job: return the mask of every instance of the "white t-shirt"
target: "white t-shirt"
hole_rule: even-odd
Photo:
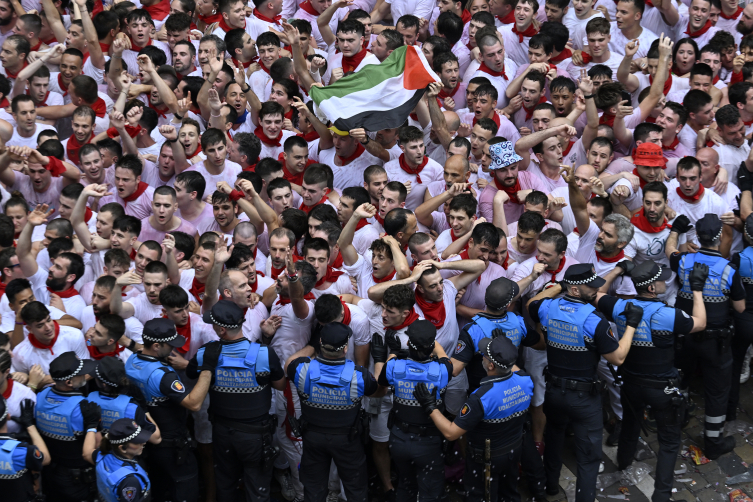
[[[705,189],[703,197],[697,202],[693,204],[686,201],[679,196],[676,189],[680,186],[676,179],[668,182],[668,198],[667,205],[680,214],[686,215],[694,226],[686,234],[687,242],[691,242],[698,245],[695,226],[696,222],[701,219],[704,215],[709,213],[721,216],[723,214],[730,211],[728,204],[717,194],[709,189]]]
[[[59,333],[57,339],[51,349],[45,348],[36,348],[32,346],[29,340],[29,335],[13,349],[13,364],[17,371],[29,374],[32,365],[39,364],[46,375],[49,374],[49,365],[54,359],[64,352],[73,351],[79,359],[87,359],[90,357],[85,342],[83,334],[80,330],[66,326],[59,326]]]

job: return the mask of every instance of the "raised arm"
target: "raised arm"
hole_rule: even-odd
[[[427,101],[432,127],[432,128],[444,149],[448,150],[450,144],[453,138],[448,129],[446,120],[437,101],[437,98],[442,88],[441,83],[433,82],[429,86],[426,92],[428,103]]]
[[[572,212],[576,221],[576,225],[580,235],[583,236],[588,231],[591,221],[588,215],[587,206],[587,202],[580,190],[576,182],[574,174],[575,166],[562,166],[560,173],[564,180],[568,182],[569,192],[569,200]]]
[[[407,277],[412,273],[408,264],[406,256],[399,243],[393,236],[386,235],[381,239],[390,246],[391,251],[393,258],[393,265],[396,271],[396,276],[398,279]]]
[[[208,102],[209,98],[208,92],[211,88],[223,66],[224,62],[224,53],[218,54],[214,48],[209,50],[208,63],[210,71],[208,76],[201,88],[197,97],[197,102],[201,111],[202,116],[206,121],[210,115],[210,110]]]
[[[298,319],[304,319],[308,317],[309,313],[309,306],[307,302],[304,298],[304,289],[297,272],[295,266],[292,256],[292,250],[288,248],[288,252],[286,258],[286,272],[288,276],[288,287],[290,300],[293,308],[294,313]],[[292,282],[290,277],[296,277]]]
[[[424,202],[416,208],[415,213],[418,222],[427,227],[432,227],[434,223],[432,213],[438,209],[443,204],[447,202],[457,195],[468,191],[471,183],[455,183],[449,189],[434,197]]]
[[[77,200],[71,213],[70,222],[79,240],[82,244],[87,252],[94,252],[92,244],[92,236],[88,226],[84,219],[89,197],[94,197],[98,199],[104,196],[111,195],[107,190],[107,185],[100,185],[95,184],[86,186]]]
[[[215,250],[214,263],[207,278],[205,289],[205,297],[202,306],[202,312],[208,312],[218,300],[219,293],[218,289],[221,275],[225,264],[232,254],[233,245],[227,246],[227,242],[218,242]]]
[[[520,164],[522,166],[527,166],[530,162],[530,151],[532,148],[548,138],[561,134],[568,134],[572,136],[578,133],[573,127],[566,124],[562,124],[558,126],[549,128],[521,137],[515,144],[515,150],[523,159]]]
[[[68,33],[62,21],[60,14],[54,5],[53,0],[41,0],[42,7],[51,30],[58,43],[62,45],[65,43]]]
[[[161,243],[164,250],[165,263],[168,270],[168,278],[171,284],[179,284],[181,273],[174,253],[175,243],[175,237],[171,234],[167,233],[163,239],[162,243]],[[208,293],[215,290],[213,289],[207,289],[205,286],[205,291]],[[207,279],[207,284],[209,284],[209,279]],[[203,305],[207,305],[205,301]]]
[[[352,0],[340,0],[334,2],[317,17],[317,24],[322,38],[327,45],[330,46],[334,44],[336,40],[336,36],[332,31],[329,24],[337,10],[343,8],[347,8],[353,4]],[[297,38],[295,42],[297,43]]]
[[[295,96],[293,106],[299,111],[299,118],[306,117],[319,135],[319,151],[326,150],[334,147],[332,135],[327,127],[315,114],[311,113],[307,105],[299,98]],[[370,141],[365,145],[365,149],[371,154],[380,158],[385,162],[389,161],[389,154],[386,160],[379,155],[379,151],[374,145],[378,146],[384,150],[378,143]]]
[[[386,290],[395,285],[411,285],[417,282],[425,270],[429,269],[434,264],[430,261],[424,261],[415,266],[411,275],[404,279],[383,282],[372,286],[368,291],[368,298],[376,303],[381,303]]]
[[[127,286],[139,284],[142,282],[142,278],[133,270],[131,270],[118,277],[112,291],[110,309],[111,313],[119,315],[124,319],[132,317],[135,312],[133,305],[130,303],[122,301],[122,289]]]
[[[137,61],[141,70],[149,74],[155,87],[163,101],[163,104],[168,107],[172,114],[179,113],[177,99],[175,94],[159,75],[151,59],[147,55],[143,54],[137,57]]]
[[[377,209],[372,205],[368,203],[364,203],[355,210],[343,229],[338,240],[338,245],[345,265],[352,266],[358,261],[358,253],[353,245],[353,241],[356,228],[360,220],[370,218],[376,215]]]
[[[59,44],[48,51],[42,54],[42,56],[31,63],[20,71],[13,85],[13,88],[9,99],[21,94],[24,94],[27,86],[28,81],[35,72],[44,65],[47,65],[50,58],[59,57],[64,51],[66,46]]]
[[[463,272],[459,275],[454,276],[448,279],[454,284],[457,290],[465,288],[480,276],[486,270],[486,265],[482,260],[474,259],[463,260],[439,262],[432,262],[440,270],[458,270]]]
[[[54,210],[49,208],[45,203],[41,205],[37,205],[35,209],[28,215],[26,224],[22,230],[17,241],[16,252],[18,259],[20,268],[25,277],[29,278],[38,272],[38,265],[35,255],[31,253],[32,245],[31,239],[34,227],[47,223]]]
[[[617,80],[624,85],[627,91],[631,93],[635,92],[639,88],[640,83],[637,77],[633,75],[630,71],[631,64],[638,50],[640,42],[636,39],[628,42],[625,46],[625,54],[621,62],[617,72]]]
[[[667,37],[661,37],[659,43],[659,62],[655,76],[650,88],[649,95],[641,102],[639,106],[641,113],[641,122],[649,117],[651,113],[664,95],[663,93],[664,85],[669,76],[669,67],[671,63],[673,42]]]
[[[97,69],[103,70],[105,65],[105,59],[100,45],[98,36],[86,4],[87,0],[74,0],[81,14],[81,18],[84,34],[92,63]]]
[[[471,231],[460,237],[455,239],[441,254],[441,259],[446,260],[453,255],[459,255],[463,250],[466,246],[472,234],[472,230],[480,223],[486,222],[485,218],[481,217],[473,221],[473,226]]]
[[[597,136],[599,121],[598,111],[593,96],[594,92],[593,83],[586,70],[582,68],[579,83],[579,87],[585,96],[592,96],[585,100],[587,124],[582,136],[582,144],[584,149],[588,148],[593,140]]]
[[[284,22],[282,23],[287,39],[297,41],[291,44],[291,48],[295,70],[300,82],[299,83],[307,93],[315,83],[309,72],[307,61],[298,42],[300,35],[297,29],[288,23]]]

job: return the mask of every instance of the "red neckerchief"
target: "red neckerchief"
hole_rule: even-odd
[[[292,173],[287,167],[283,155],[285,155],[281,152],[277,159],[282,165],[284,176],[282,177],[292,183],[296,184],[300,186],[302,185],[305,168],[303,172],[297,173]],[[308,162],[306,167],[308,167]]]
[[[152,46],[152,40],[151,38],[147,38],[147,42],[145,46],[143,47],[138,46],[133,39],[129,36],[129,40],[130,40],[132,46],[131,50],[135,51],[133,52],[138,52],[142,49],[148,46]]]
[[[89,105],[95,113],[98,118],[104,118],[107,112],[107,107],[105,102],[102,98],[98,97],[96,101],[93,104]]]
[[[571,150],[573,146],[576,143],[573,141],[569,141],[568,144],[567,148],[563,151],[563,156],[568,155]]]
[[[111,46],[111,44],[108,44],[100,42],[99,44],[102,51],[105,55],[109,53],[109,50]]]
[[[222,19],[222,15],[218,12],[219,13],[212,14],[205,16],[200,15],[202,14],[197,14],[197,18],[203,22],[207,25],[214,24],[212,23],[218,22]]]
[[[676,137],[670,145],[666,145],[662,144],[662,148],[665,150],[675,151],[680,142],[679,137]]]
[[[518,35],[519,43],[523,43],[525,37],[531,37],[535,35],[539,32],[534,25],[532,21],[528,27],[522,32],[519,31],[516,24],[513,24],[512,32]]]
[[[356,232],[361,229],[370,224],[367,219],[360,219],[356,227],[355,232]],[[1,297],[1,293],[0,295]]]
[[[125,129],[128,134],[131,138],[135,138],[142,129],[141,125],[137,126],[125,125]],[[120,135],[115,128],[112,127],[107,129],[107,134],[109,138],[114,138]]]
[[[52,290],[51,288],[47,287],[47,289],[51,294],[55,294],[61,298],[67,299],[76,296],[80,295],[79,294],[78,290],[71,286],[71,287],[64,291],[59,292],[57,291]]]
[[[342,323],[349,327],[351,320],[351,312],[346,302],[344,302],[341,298],[341,302],[343,306],[343,318]]]
[[[86,345],[91,359],[100,360],[106,357],[116,357],[126,348],[116,343],[114,351],[104,353],[99,351],[98,347]]]
[[[94,136],[93,131],[87,140],[83,143],[79,143],[75,135],[71,135],[67,143],[66,152],[67,156],[74,164],[78,166],[80,164],[79,153],[80,148],[85,144],[90,143]]]
[[[616,115],[610,113],[604,112],[600,118],[599,119],[599,125],[605,124],[611,127],[615,126],[614,125],[614,121],[616,117]]]
[[[525,121],[527,121],[531,119],[535,108],[538,104],[545,103],[547,100],[545,95],[542,95],[539,100],[534,106],[529,109],[524,106],[522,108],[524,109],[525,113]]]
[[[565,48],[561,53],[556,56],[551,57],[550,59],[550,63],[558,63],[563,61],[572,57],[572,50],[568,48]]]
[[[53,36],[49,38],[41,41],[47,45],[58,42],[55,36]]]
[[[7,98],[8,97],[3,97],[2,101],[0,101],[0,108],[6,108],[10,106],[10,104]],[[49,95],[49,92],[48,93]]]
[[[166,115],[169,111],[169,108],[165,105],[161,106],[163,107],[158,108],[151,103],[151,100],[149,100],[148,106],[152,109],[160,116],[163,118],[167,118]]]
[[[649,123],[654,123],[656,122],[656,118],[650,116],[646,118],[646,122]]]
[[[384,327],[388,330],[398,331],[405,328],[420,318],[413,307],[410,312],[404,321],[400,324],[396,326],[392,326]]]
[[[368,53],[366,49],[362,48],[358,53],[352,56],[345,56],[343,53],[342,60],[342,69],[344,73],[354,72],[361,63]]]
[[[320,280],[316,282],[315,287],[321,287],[324,283],[328,282],[333,283],[337,281],[340,276],[344,274],[344,272],[335,270],[333,267],[329,266],[328,265],[326,273]]]
[[[311,206],[307,206],[302,202],[299,208],[299,209],[303,211],[308,215],[312,209],[316,207],[325,203],[327,199],[327,196],[329,192],[329,189],[324,189],[326,190],[320,201]]]
[[[60,327],[57,321],[53,321],[54,325],[54,331],[55,335],[51,343],[48,345],[43,344],[39,341],[36,338],[30,331],[29,336],[29,341],[32,346],[39,349],[46,349],[50,351],[51,355],[54,355],[53,348],[58,338],[60,331]]]
[[[342,255],[339,251],[338,254],[331,266],[336,269],[339,269],[343,267],[343,259]]]
[[[429,160],[427,156],[424,156],[423,162],[415,168],[410,167],[405,160],[405,155],[401,154],[399,158],[399,164],[402,170],[407,173],[412,175],[416,175],[417,179],[417,183],[421,184],[422,182],[420,177],[420,173],[427,164]]]
[[[85,210],[85,219],[84,217],[85,223],[88,223],[91,219],[93,215],[93,211],[88,207],[86,207]]]
[[[317,17],[320,15],[313,7],[309,1],[310,0],[307,0],[298,5],[300,8],[313,16]]]
[[[431,302],[425,299],[419,291],[416,291],[415,295],[416,303],[421,309],[424,315],[425,319],[429,320],[437,329],[440,329],[444,324],[446,317],[446,309],[443,301],[437,302]]]
[[[663,93],[666,97],[669,92],[670,92],[672,85],[672,75],[670,74],[666,80],[664,84]],[[653,76],[649,76],[649,81],[651,85],[653,82]]]
[[[443,86],[437,97],[437,101],[441,109],[444,105],[444,100],[449,97],[453,97],[457,92],[460,86],[460,82],[459,80],[455,87],[448,93]]]
[[[267,137],[263,130],[261,126],[257,126],[255,130],[254,129],[254,134],[259,138],[261,142],[268,146],[273,147],[277,147],[281,146],[280,141],[283,135],[282,130],[281,130],[276,138],[271,139]]]
[[[277,304],[283,306],[284,306],[291,303],[291,299],[289,297],[285,298],[281,296],[278,299]],[[309,300],[313,301],[316,299],[313,293],[310,292],[303,296],[304,301],[305,300]]]
[[[170,13],[170,0],[162,0],[155,5],[149,6],[142,6],[142,8],[148,12],[153,20],[161,21],[165,19]]]
[[[494,110],[492,114],[491,120],[493,120],[497,126],[499,128],[501,124],[500,117]],[[474,116],[472,123],[473,126],[477,123],[478,119]]]
[[[499,16],[494,16],[504,25],[514,24],[515,20],[514,11],[512,11],[503,17]]]
[[[600,252],[596,251],[596,256],[598,260],[607,263],[616,263],[622,260],[625,256],[624,250],[620,250],[620,252],[615,256],[611,258],[606,258],[601,255]]]
[[[705,188],[701,183],[698,190],[695,195],[689,196],[685,195],[678,186],[676,189],[677,194],[684,200],[690,203],[694,203],[701,199],[705,192]]]
[[[305,134],[297,134],[298,137],[302,137],[305,141],[310,142],[320,138],[319,134],[314,129],[310,132]]]
[[[282,17],[281,15],[278,15],[273,18],[270,18],[263,15],[255,8],[254,8],[252,12],[255,17],[260,20],[270,23],[279,25]]]
[[[191,332],[191,318],[189,313],[188,322],[183,326],[176,326],[176,330],[177,334],[185,338],[186,342],[182,347],[176,348],[177,351],[182,354],[186,354],[190,350]],[[245,318],[245,312],[244,315]]]
[[[50,92],[48,90],[42,102],[36,105],[38,107],[47,106],[47,100],[49,96]],[[30,95],[30,89],[27,89],[26,91],[26,95]],[[2,103],[0,103],[0,108],[3,108]]]
[[[9,376],[7,380],[7,384],[6,389],[2,396],[5,400],[9,399],[12,393],[13,385],[13,379]]]
[[[517,195],[518,191],[522,190],[519,179],[520,178],[516,178],[515,186],[508,187],[499,182],[497,178],[493,177],[494,183],[497,189],[503,191],[508,194],[509,198],[509,202],[516,204],[522,204],[523,202],[518,199]]]
[[[18,72],[12,73],[9,69],[5,68],[7,78],[10,79],[16,79],[18,74],[21,71],[28,66],[28,63],[25,59],[22,67]]]
[[[666,217],[665,217],[661,226],[657,227],[652,226],[645,216],[644,210],[642,207],[641,210],[632,217],[631,222],[635,227],[642,231],[646,233],[658,233],[662,231],[666,228],[671,228]]]
[[[253,60],[249,60],[248,62],[241,62],[235,58],[231,58],[232,62],[238,67],[248,68],[252,63],[253,65]]]
[[[139,182],[136,190],[132,194],[128,196],[123,198],[124,202],[128,203],[136,200],[146,191],[149,186],[146,182]]]
[[[136,249],[134,248],[132,248],[129,254],[130,259],[131,261],[135,260],[137,253]]]
[[[377,212],[374,217],[383,227],[384,224],[384,218],[379,215],[379,212]]]
[[[461,14],[461,19],[464,25],[468,24],[471,21],[472,15],[468,10],[464,9]]]
[[[30,48],[30,51],[34,52],[38,51],[43,43],[40,39],[39,42],[35,45]]]
[[[5,292],[5,288],[6,290],[7,284],[6,283],[0,282],[0,298]]]
[[[707,21],[703,27],[697,31],[691,33],[690,30],[690,22],[685,32],[690,38],[695,38],[704,34],[712,27],[711,21],[707,19]]]
[[[504,68],[500,71],[495,71],[489,68],[486,64],[482,62],[479,68],[479,71],[483,72],[495,77],[500,77],[500,76],[504,78],[504,80],[508,80],[508,78],[505,73]]]
[[[62,76],[59,72],[58,77],[58,84],[60,88],[63,92],[63,96],[69,95],[68,94],[68,88],[67,86],[63,84]]]
[[[458,238],[455,234],[453,229],[450,229],[450,233],[452,242],[454,242],[459,239]],[[462,251],[466,252],[467,255],[467,253],[469,245],[469,241],[467,241]],[[462,258],[465,259],[469,259],[471,258],[465,257]],[[461,255],[462,257],[462,253],[461,251]]]
[[[566,262],[566,257],[563,257],[560,261],[557,268],[555,270],[551,271],[547,269],[545,270],[546,272],[551,274],[551,282],[556,282],[556,275],[560,272],[562,271]]]
[[[396,273],[396,269],[392,269],[394,270],[389,274],[383,278],[379,279],[375,277],[372,272],[372,278],[376,284],[383,283],[389,281],[391,281],[394,277]]]
[[[194,277],[191,288],[188,290],[196,299],[200,306],[203,304],[203,295],[205,291],[206,283],[201,283]]]
[[[339,159],[341,163],[341,166],[346,166],[356,159],[362,155],[365,150],[364,146],[359,142],[358,142],[354,153],[347,157],[342,157],[338,154],[336,154],[337,159]]]
[[[641,190],[648,182],[644,180],[640,176],[638,173],[638,172],[637,168],[634,168],[633,173],[635,175],[639,177],[640,186]]]
[[[738,6],[737,10],[730,16],[726,15],[723,10],[720,13],[720,17],[727,20],[731,20],[735,19],[735,20],[739,17],[743,10],[743,8],[739,6]]]
[[[291,107],[288,111],[284,113],[284,118],[292,121],[293,117],[293,108]]]

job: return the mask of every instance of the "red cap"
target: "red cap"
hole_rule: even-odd
[[[661,146],[654,143],[644,142],[635,149],[633,157],[633,163],[637,166],[645,166],[666,168],[666,161]]]

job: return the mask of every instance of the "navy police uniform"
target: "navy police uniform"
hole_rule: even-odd
[[[724,259],[718,251],[703,248],[696,253],[675,253],[670,256],[670,266],[677,274],[681,286],[675,306],[692,316],[692,293],[690,289],[689,277],[695,263],[702,263],[708,266],[709,274],[702,294],[707,314],[706,330],[683,337],[677,361],[684,374],[684,380],[692,373],[697,360],[703,361],[704,369],[705,415],[705,436],[707,449],[720,448],[724,442],[723,427],[727,411],[732,370],[731,340],[733,332],[731,311],[731,301],[745,299],[745,291],[739,274],[728,260]],[[721,235],[722,224],[717,215],[707,214],[696,223],[698,235]],[[681,388],[687,388],[687,382],[683,381]]]
[[[243,480],[246,501],[260,502],[269,500],[273,463],[276,451],[272,444],[272,437],[276,423],[269,414],[272,396],[271,383],[284,378],[284,372],[276,353],[267,347],[251,342],[242,335],[243,310],[234,303],[222,301],[214,305],[210,312],[204,312],[204,322],[237,331],[241,338],[211,342],[200,348],[187,367],[187,375],[191,378],[198,378],[200,368],[209,352],[218,351],[220,355],[209,391],[210,399],[209,417],[211,422],[217,491],[217,500],[238,500],[237,491],[239,480]]]
[[[466,430],[469,448],[464,479],[468,502],[480,502],[485,499],[485,462],[491,462],[491,477],[490,494],[491,500],[518,502],[520,498],[517,484],[518,474],[517,470],[521,452],[523,429],[533,393],[533,381],[525,374],[508,372],[505,376],[491,375],[483,378],[479,387],[469,397],[454,422],[460,428]],[[481,340],[480,349],[496,366],[511,370],[517,355],[516,347],[502,340],[486,338]],[[485,453],[485,441],[490,438],[490,454],[487,460]]]
[[[631,464],[636,450],[645,406],[651,406],[657,425],[660,448],[657,457],[654,494],[652,498],[653,502],[664,502],[670,500],[673,483],[673,471],[681,443],[681,428],[684,415],[684,400],[678,390],[679,374],[674,365],[675,336],[690,334],[694,326],[694,320],[681,310],[667,306],[659,299],[639,296],[629,302],[643,308],[643,317],[633,336],[631,348],[620,370],[624,382],[621,393],[624,415],[617,456],[618,469],[623,470]],[[672,271],[648,260],[637,266],[632,273],[632,280],[637,288],[668,280]],[[619,336],[624,334],[626,328],[625,309],[628,301],[605,295],[598,300],[598,307],[608,320],[616,323]]]
[[[88,401],[93,402],[100,406],[101,412],[101,428],[107,432],[115,421],[122,418],[127,418],[135,421],[138,425],[151,431],[155,430],[154,425],[146,419],[146,413],[134,397],[117,392],[121,389],[121,383],[126,378],[125,365],[121,359],[114,357],[106,357],[97,361],[97,366],[94,374],[100,390],[92,392],[87,396]]]
[[[567,423],[571,423],[575,433],[577,465],[577,478],[576,501],[593,501],[601,454],[603,426],[602,409],[596,372],[601,355],[611,353],[618,349],[618,342],[605,318],[595,311],[595,307],[577,298],[567,295],[562,298],[537,300],[528,305],[532,321],[541,323],[546,337],[548,363],[547,386],[543,410],[548,418],[545,439],[547,446],[544,457],[547,480],[546,484],[548,493],[557,493],[562,460],[561,455]],[[580,264],[569,267],[564,282],[597,288],[604,284],[604,280],[597,276],[591,264]]]
[[[304,444],[300,473],[300,479],[304,486],[304,501],[309,502],[325,502],[328,492],[328,478],[331,462],[335,464],[348,501],[366,502],[368,495],[368,484],[364,440],[368,433],[362,423],[363,419],[361,404],[363,396],[374,394],[378,388],[376,381],[366,369],[345,358],[329,359],[321,355],[313,359],[304,357],[293,360],[288,367],[288,377],[298,392],[301,404],[301,426]],[[340,352],[346,347],[352,332],[349,327],[341,323],[334,322],[323,325],[320,332],[321,348],[333,352]]]
[[[121,456],[115,448],[110,452],[95,451],[93,455],[97,477],[97,488],[101,502],[141,502],[149,500],[151,483],[148,474],[138,463],[135,459],[129,459]],[[123,418],[113,422],[108,435],[108,440],[113,447],[127,443],[142,444],[148,441],[153,432],[142,428],[134,420]]]
[[[43,455],[37,447],[31,444],[17,440],[7,434],[0,434],[0,492],[4,501],[11,502],[27,502],[35,498],[34,483],[32,472],[41,472],[44,459]],[[10,419],[7,404],[0,395],[0,425]]]

